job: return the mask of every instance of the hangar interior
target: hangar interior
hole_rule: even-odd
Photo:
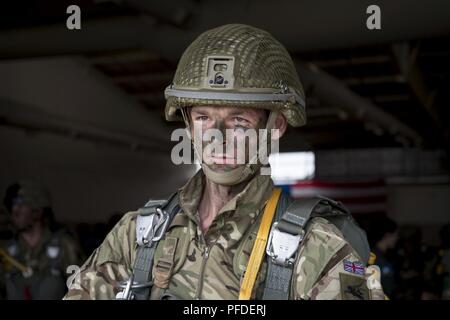
[[[280,143],[280,153],[296,152],[300,156],[309,155],[311,171],[302,179],[285,176],[280,184],[295,196],[323,193],[344,201],[364,226],[379,215],[388,216],[406,230],[418,228],[425,244],[438,246],[440,227],[450,222],[450,110],[450,2],[441,0],[417,1],[380,1],[382,30],[368,30],[366,26],[368,0],[350,1],[230,0],[222,2],[197,0],[78,0],[29,0],[2,2],[0,13],[0,188],[2,194],[9,184],[24,177],[39,180],[50,189],[57,220],[74,228],[81,224],[106,230],[105,224],[113,217],[138,208],[150,198],[164,197],[184,184],[197,169],[195,165],[173,165],[169,156],[174,143],[170,138],[171,132],[183,124],[164,122],[164,88],[171,83],[180,55],[188,44],[203,31],[227,23],[245,23],[267,30],[286,46],[293,58],[306,93],[307,126],[290,129]],[[81,30],[68,30],[66,7],[76,3],[81,9]],[[7,235],[8,215],[3,211],[0,230]],[[289,163],[293,171],[307,164],[299,158]]]

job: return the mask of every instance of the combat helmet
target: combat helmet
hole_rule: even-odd
[[[305,99],[304,90],[297,74],[295,66],[289,54],[282,44],[266,31],[251,26],[240,24],[229,24],[206,31],[193,41],[184,52],[178,64],[173,81],[165,90],[166,105],[165,110],[166,120],[171,121],[184,120],[189,128],[189,122],[184,111],[185,107],[198,106],[220,106],[249,107],[270,110],[266,129],[272,129],[277,115],[280,111],[291,126],[297,127],[306,124]],[[219,173],[214,171],[205,164],[201,165],[206,176],[216,183],[224,185],[232,185],[242,182],[257,172],[262,167],[260,163],[253,164],[248,163],[232,170]]]

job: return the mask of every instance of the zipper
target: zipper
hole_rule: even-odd
[[[203,257],[200,273],[199,277],[199,281],[196,294],[195,297],[196,300],[199,300],[202,292],[203,286],[203,280],[206,264],[209,257],[210,249],[210,248],[206,243],[206,241],[203,234],[202,234],[201,238],[204,246]]]

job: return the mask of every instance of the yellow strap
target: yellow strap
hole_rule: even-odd
[[[29,269],[26,266],[15,259],[8,254],[2,249],[0,249],[0,258],[2,255],[6,262],[7,262],[18,269],[24,273],[28,272]]]
[[[368,261],[368,265],[374,265],[377,257],[376,257],[375,253],[371,252],[370,251],[370,256]]]
[[[261,223],[258,232],[247,267],[241,287],[239,295],[239,300],[249,300],[251,296],[258,272],[265,253],[266,246],[272,222],[276,209],[277,203],[282,191],[281,189],[275,188],[265,208]]]

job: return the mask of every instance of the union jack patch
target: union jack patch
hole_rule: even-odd
[[[362,263],[357,261],[353,262],[349,260],[345,259],[343,261],[344,266],[344,270],[348,272],[360,275],[364,275],[365,273],[365,265]]]

